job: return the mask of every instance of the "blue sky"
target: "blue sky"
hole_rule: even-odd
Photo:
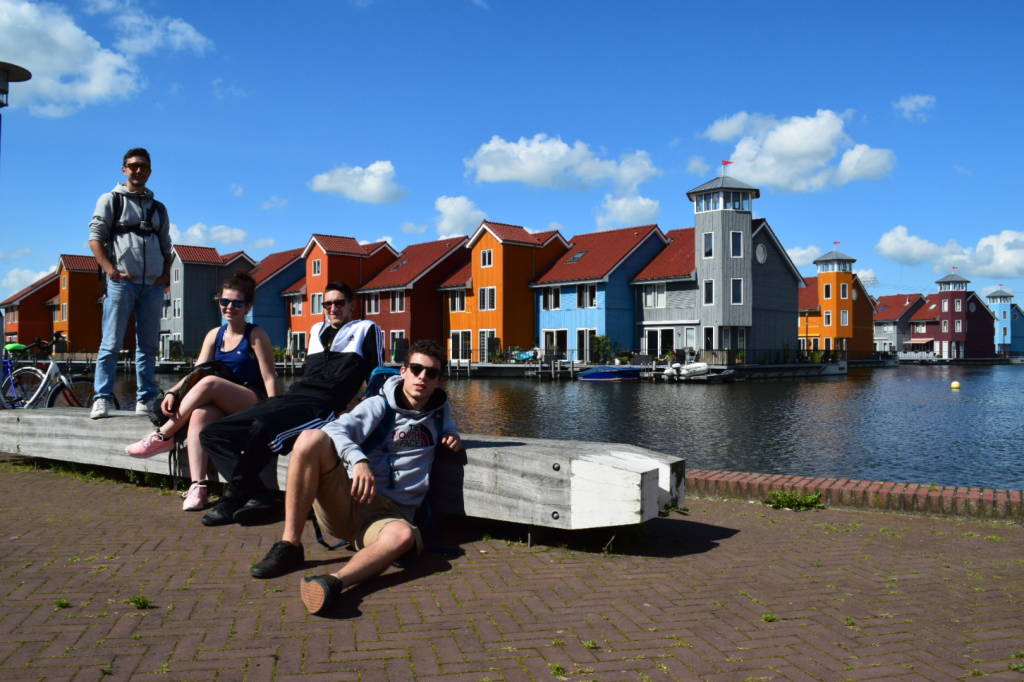
[[[1017,48],[1024,4],[1008,2],[737,3],[456,0],[429,2],[374,0],[264,4],[97,0],[63,3],[0,0],[0,59],[32,70],[32,81],[12,84],[0,152],[0,296],[8,295],[55,265],[59,253],[87,253],[87,224],[97,197],[118,182],[121,154],[132,145],[150,148],[155,168],[149,185],[168,206],[177,241],[254,255],[303,245],[313,231],[391,242],[397,247],[472,230],[484,218],[571,235],[655,221],[665,230],[693,225],[692,205],[684,193],[718,174],[722,159],[732,159],[729,174],[763,190],[754,211],[767,219],[804,273],[814,275],[813,258],[840,244],[875,295],[935,291],[934,281],[955,267],[982,293],[1001,283],[1013,292],[1024,286],[1024,223],[1019,216],[1023,58]]]

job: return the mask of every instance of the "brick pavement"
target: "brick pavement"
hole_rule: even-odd
[[[603,554],[613,532],[543,533],[532,548],[524,545],[525,529],[493,523],[461,522],[449,530],[466,554],[450,559],[429,555],[409,573],[395,570],[374,582],[354,589],[345,608],[331,620],[308,616],[297,596],[298,576],[347,557],[307,542],[308,571],[269,581],[249,579],[247,569],[275,540],[280,526],[203,528],[198,515],[180,512],[180,499],[157,490],[0,464],[3,552],[0,558],[0,679],[309,680],[444,680],[875,679],[940,680],[982,675],[1024,680],[1024,631],[1024,527],[1006,521],[910,515],[864,510],[832,509],[796,513],[735,500],[690,499],[688,515],[675,513],[638,529],[619,529]],[[126,601],[142,594],[154,608],[138,609]]]

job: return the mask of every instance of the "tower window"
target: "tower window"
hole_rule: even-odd
[[[714,236],[712,232],[705,232],[703,235],[703,258],[713,258],[714,254],[714,242],[713,238]]]

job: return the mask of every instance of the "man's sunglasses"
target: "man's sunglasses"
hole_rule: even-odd
[[[224,298],[220,298],[218,302],[221,307],[234,307],[240,309],[246,305],[246,301],[242,300],[230,299]]]
[[[405,366],[417,378],[422,372],[427,379],[437,379],[440,375],[440,368],[433,366],[427,366],[417,363],[410,363]]]
[[[337,300],[326,300],[322,302],[323,307],[327,308],[330,307],[342,307],[346,305],[349,301],[342,299]]]

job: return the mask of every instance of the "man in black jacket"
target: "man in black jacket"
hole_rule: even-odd
[[[279,509],[279,502],[260,480],[260,473],[275,456],[289,452],[297,436],[305,429],[316,429],[332,421],[345,410],[373,369],[382,363],[383,332],[375,323],[365,320],[352,320],[353,294],[345,283],[331,282],[325,288],[323,303],[325,321],[316,323],[310,331],[309,347],[302,377],[286,393],[224,418],[207,426],[200,435],[202,445],[228,483],[225,494],[202,518],[203,525],[214,526],[235,522],[245,525],[264,523],[273,520]]]

